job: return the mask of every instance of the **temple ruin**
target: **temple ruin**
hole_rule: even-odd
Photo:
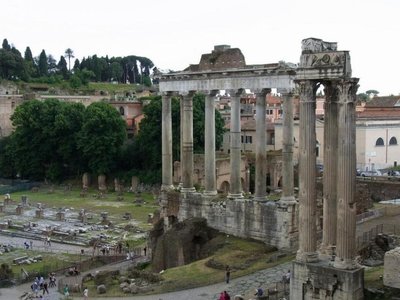
[[[199,217],[206,218],[209,226],[229,234],[256,239],[281,249],[298,250],[294,263],[290,290],[292,299],[363,299],[363,269],[354,264],[355,252],[356,209],[354,200],[356,160],[355,153],[355,99],[359,80],[352,77],[349,51],[337,51],[337,44],[313,38],[302,40],[302,51],[299,66],[283,62],[272,64],[246,65],[244,57],[240,50],[226,45],[216,46],[212,53],[203,55],[198,65],[190,65],[185,71],[160,74],[159,87],[162,94],[162,181],[161,205],[165,228],[169,227],[171,221]],[[283,97],[283,134],[282,195],[279,201],[266,201],[266,175],[265,98],[274,88]],[[214,100],[220,90],[224,90],[231,96],[230,157],[230,173],[229,192],[226,199],[219,199],[216,186]],[[245,90],[249,90],[256,95],[256,137],[255,191],[253,197],[244,197],[242,188],[240,135],[241,131],[240,114],[240,100]],[[315,115],[316,93],[320,85],[324,85],[325,105],[323,201],[322,247],[317,248],[316,183],[316,148]],[[193,119],[192,98],[197,91],[206,95],[205,118],[205,151],[204,166],[205,170],[204,193],[196,192],[193,183]],[[168,210],[169,192],[174,189],[173,180],[171,97],[179,97],[181,101],[181,170],[182,178],[179,212]],[[296,86],[300,95],[299,187],[298,200],[294,196],[293,171],[293,131],[292,94]]]

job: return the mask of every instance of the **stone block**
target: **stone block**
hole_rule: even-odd
[[[291,277],[290,290],[291,299],[302,299],[306,300],[317,299],[327,299],[327,295],[330,299],[337,300],[360,300],[364,299],[363,289],[364,289],[364,268],[357,268],[353,270],[344,270],[335,268],[330,265],[329,262],[323,261],[312,263],[303,263],[295,261],[293,264],[293,269]]]
[[[396,288],[400,289],[400,275],[399,271],[400,267],[400,247],[398,247],[385,253],[384,260],[384,272],[383,281],[384,285],[394,288]]]

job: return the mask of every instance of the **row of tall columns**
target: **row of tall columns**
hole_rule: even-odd
[[[181,172],[182,192],[194,192],[193,181],[193,101],[194,91],[183,95],[180,106],[181,128],[180,134],[181,140]],[[231,99],[230,154],[230,189],[228,197],[233,198],[242,198],[241,165],[241,133],[240,100],[243,95],[244,89],[230,92]],[[256,92],[256,126],[257,138],[255,139],[256,149],[255,200],[266,200],[266,127],[265,118],[266,96],[271,89],[262,89]],[[205,195],[217,195],[216,176],[215,139],[215,98],[218,91],[210,91],[205,100]],[[284,151],[283,172],[284,188],[282,201],[294,201],[293,186],[293,113],[291,94],[285,94],[283,103],[285,114],[283,125],[284,135]],[[171,92],[163,94],[162,103],[162,189],[167,190],[173,188],[172,179],[172,136],[171,97],[175,95]]]
[[[356,234],[356,209],[354,200],[355,186],[356,153],[355,144],[355,101],[358,79],[348,79],[324,82],[326,95],[324,141],[324,187],[323,238],[320,250],[321,257],[335,255],[334,267],[341,269],[355,269],[354,259],[356,250],[355,244]],[[315,106],[315,95],[318,85],[315,81],[307,80],[302,80],[297,82],[300,88],[300,135],[299,158],[299,229],[299,248],[296,259],[301,262],[314,262],[318,260],[317,249],[316,222],[316,159]]]

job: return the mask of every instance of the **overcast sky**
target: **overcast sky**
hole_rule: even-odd
[[[298,64],[301,50],[301,40],[310,37],[320,38],[326,41],[338,42],[338,50],[350,50],[354,78],[360,78],[359,93],[371,89],[379,90],[380,95],[400,95],[400,62],[399,58],[400,48],[400,0],[338,0],[334,1],[314,0],[249,0],[245,1],[233,0],[115,0],[111,1],[97,0],[71,0],[67,1],[51,0],[2,0],[0,8],[0,40],[5,38],[23,54],[28,45],[31,49],[34,56],[38,56],[43,49],[58,60],[67,48],[71,48],[78,59],[96,54],[100,56],[122,56],[133,55],[144,56],[152,60],[157,67],[163,69],[182,70],[190,64],[199,63],[201,53],[210,53],[214,45],[227,44],[234,48],[240,48],[246,59],[247,64],[273,63],[282,60]]]

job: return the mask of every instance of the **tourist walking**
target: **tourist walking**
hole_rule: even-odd
[[[48,295],[49,293],[48,288],[48,284],[46,280],[43,284],[43,295],[45,295],[46,291]]]
[[[87,300],[88,298],[88,292],[89,292],[87,287],[86,286],[83,292],[84,299]]]
[[[227,284],[229,283],[230,279],[230,274],[231,270],[229,266],[229,265],[226,266],[225,279]]]
[[[68,297],[69,295],[69,288],[67,284],[66,284],[64,288],[64,296]]]

